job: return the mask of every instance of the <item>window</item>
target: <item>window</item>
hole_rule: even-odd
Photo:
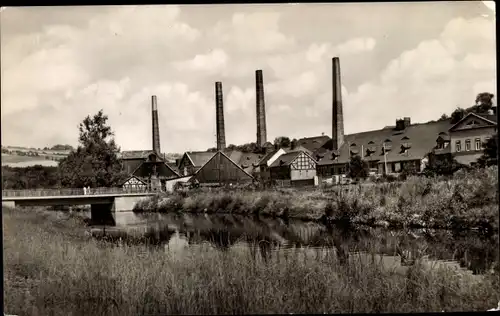
[[[461,152],[461,142],[462,141],[458,140],[456,142],[456,152]]]
[[[476,138],[475,141],[475,150],[477,151],[481,150],[481,140],[480,138]]]
[[[470,151],[471,149],[471,143],[470,139],[467,139],[465,142],[465,151]]]
[[[394,163],[394,172],[400,172],[401,170],[401,164],[399,162],[395,162],[397,163]]]
[[[449,146],[449,142],[444,142],[444,148],[447,148]]]

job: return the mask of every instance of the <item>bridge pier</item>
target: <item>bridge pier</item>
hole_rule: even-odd
[[[115,205],[114,201],[109,204],[91,204],[91,225],[101,225],[114,226],[116,225],[115,214]]]
[[[2,207],[15,208],[15,205],[16,207],[15,201],[2,201]]]

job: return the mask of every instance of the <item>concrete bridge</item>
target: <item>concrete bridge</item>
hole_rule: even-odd
[[[49,189],[27,190],[2,190],[2,207],[30,206],[52,206],[87,205],[91,205],[91,219],[92,223],[103,225],[116,225],[116,213],[132,210],[135,204],[139,201],[158,193],[147,190],[141,189],[105,188],[92,188],[86,193],[82,187],[77,189]]]

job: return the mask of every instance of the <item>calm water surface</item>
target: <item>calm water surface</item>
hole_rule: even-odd
[[[316,258],[323,256],[328,248],[333,249],[341,261],[346,259],[354,253],[376,253],[395,260],[402,266],[409,266],[417,258],[426,257],[434,261],[452,261],[476,274],[480,274],[492,268],[493,264],[498,258],[498,235],[486,236],[476,232],[468,232],[458,233],[450,231],[421,229],[417,230],[394,230],[360,227],[347,230],[332,226],[326,226],[318,223],[295,220],[286,221],[279,219],[251,217],[235,215],[173,214],[136,214],[132,212],[121,212],[116,214],[117,225],[113,227],[92,226],[91,230],[94,237],[137,243],[142,243],[163,248],[167,251],[181,252],[188,247],[208,247],[216,251],[224,251],[231,248],[236,249],[251,250],[265,261],[284,253]]]

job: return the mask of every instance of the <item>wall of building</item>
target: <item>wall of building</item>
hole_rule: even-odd
[[[484,149],[482,147],[478,150],[476,150],[475,145],[475,140],[478,139],[483,143],[494,134],[496,129],[493,127],[489,128],[484,128],[468,130],[458,131],[451,133],[451,153],[454,155],[458,153],[470,152],[480,152]],[[466,152],[466,140],[470,140],[471,146],[470,150]],[[457,141],[460,141],[461,147],[460,152],[457,151]]]
[[[316,175],[316,170],[293,170],[292,168],[290,177],[292,181],[299,180],[314,179],[314,178]]]
[[[195,179],[202,183],[231,183],[246,182],[253,181],[252,177],[246,173],[225,156],[219,153],[215,156],[206,164],[194,175]]]
[[[290,167],[287,165],[282,166],[274,167],[270,168],[270,176],[272,180],[289,180],[290,178]]]

